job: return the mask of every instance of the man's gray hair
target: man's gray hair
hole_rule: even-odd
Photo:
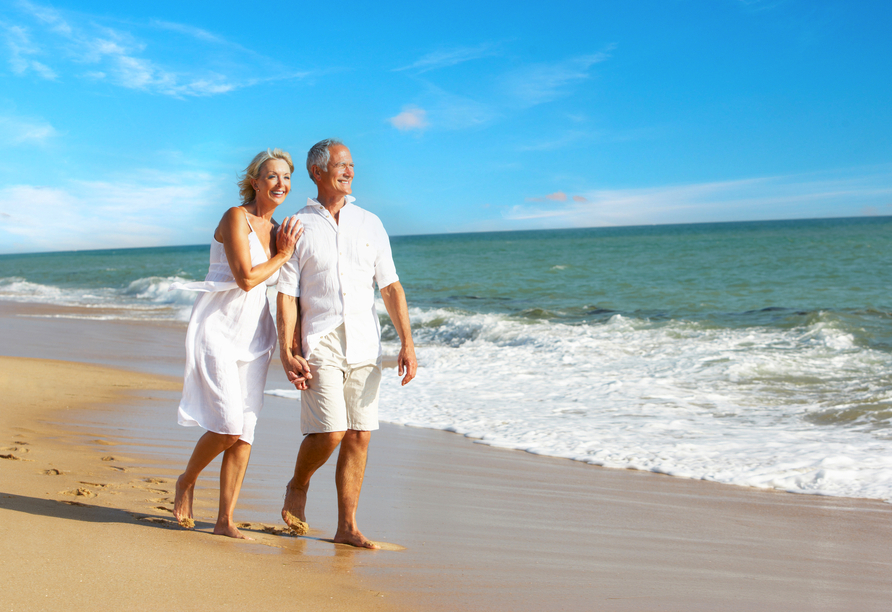
[[[345,146],[343,142],[337,139],[325,139],[312,146],[308,153],[306,165],[309,176],[315,182],[312,172],[312,168],[314,165],[323,170],[327,170],[327,167],[330,160],[330,147],[339,145]]]

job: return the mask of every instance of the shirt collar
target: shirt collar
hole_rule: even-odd
[[[324,209],[324,206],[315,198],[308,198],[307,205],[319,209]],[[355,197],[351,195],[345,195],[345,206],[351,204],[355,201]]]

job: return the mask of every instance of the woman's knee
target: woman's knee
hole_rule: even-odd
[[[240,436],[237,434],[214,434],[217,436],[220,443],[225,449],[229,449],[235,445],[240,441]]]

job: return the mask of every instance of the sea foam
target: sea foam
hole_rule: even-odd
[[[380,419],[393,423],[452,431],[493,446],[570,459],[612,468],[630,468],[683,477],[785,491],[892,500],[892,388],[888,376],[892,362],[889,354],[858,345],[851,333],[820,317],[806,328],[717,328],[689,321],[652,321],[618,314],[599,324],[575,325],[517,319],[502,315],[452,312],[445,309],[411,310],[420,367],[416,380],[402,388],[395,373],[387,370],[381,390]],[[395,354],[400,349],[392,329],[385,325],[385,352]],[[277,390],[270,393],[295,397],[294,390]]]

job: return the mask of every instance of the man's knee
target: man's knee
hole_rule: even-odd
[[[313,443],[321,447],[327,447],[330,452],[334,450],[341,442],[347,432],[343,431],[337,431],[333,432],[313,433],[307,435],[307,439]]]
[[[344,434],[342,442],[342,445],[346,445],[363,448],[368,447],[371,435],[371,431],[359,430],[347,430]]]

